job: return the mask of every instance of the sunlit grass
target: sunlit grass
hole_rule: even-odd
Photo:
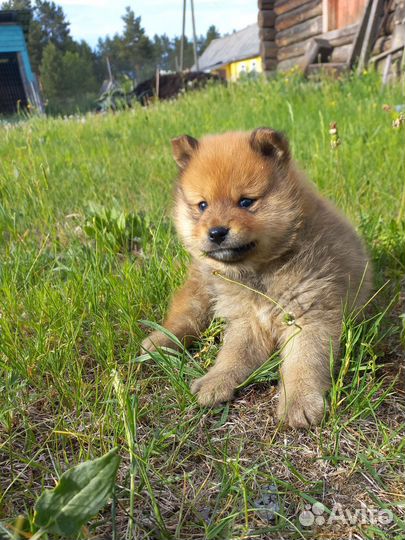
[[[31,530],[33,502],[44,487],[52,487],[62,472],[75,463],[98,456],[118,444],[123,460],[112,505],[82,534],[97,537],[232,539],[253,538],[316,538],[327,531],[306,529],[297,519],[306,504],[322,501],[329,510],[336,501],[355,509],[362,503],[374,508],[389,507],[396,517],[391,524],[345,525],[340,532],[342,538],[354,531],[366,538],[403,538],[404,533],[404,409],[400,384],[396,379],[402,358],[405,254],[405,130],[392,128],[392,114],[382,106],[405,103],[400,84],[382,89],[378,78],[370,75],[343,81],[305,82],[296,77],[215,87],[168,102],[103,116],[66,119],[38,118],[0,127],[0,229],[1,233],[0,380],[0,518],[8,525],[21,514],[28,517],[18,527]],[[329,398],[332,415],[326,414],[322,426],[307,433],[282,430],[274,417],[278,356],[274,356],[240,388],[236,402],[210,410],[200,409],[189,391],[190,381],[214,363],[222,330],[222,321],[214,321],[192,352],[163,350],[144,356],[138,348],[146,331],[162,320],[171,293],[184,279],[188,257],[176,239],[170,216],[176,167],[171,157],[170,139],[185,132],[194,136],[233,129],[250,129],[264,124],[287,132],[294,156],[313,182],[349,216],[365,239],[374,261],[377,287],[385,286],[368,308],[365,321],[348,317],[343,332],[340,370],[334,371],[334,383]],[[270,486],[274,487],[278,510],[270,522],[254,503]],[[329,123],[337,122],[341,145],[331,148]]]

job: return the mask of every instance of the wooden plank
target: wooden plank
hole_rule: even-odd
[[[393,12],[388,14],[383,22],[382,27],[382,33],[386,35],[390,35],[394,32],[395,26],[395,13]]]
[[[385,36],[385,35],[378,38],[373,49],[373,55],[377,55],[390,49],[392,44],[392,36]]]
[[[364,69],[367,65],[370,54],[377,38],[379,17],[383,12],[384,4],[385,0],[372,0],[372,6],[371,4],[370,14],[365,32],[364,39],[362,45],[357,69],[357,73],[361,74]]]
[[[353,43],[354,37],[355,36],[359,26],[358,24],[354,24],[341,29],[337,29],[327,32],[322,35],[322,38],[327,39],[333,46],[337,47],[346,44]]]
[[[300,68],[304,75],[305,75],[310,64],[321,62],[327,62],[332,52],[333,48],[328,41],[321,38],[312,39],[308,47],[305,55],[299,63]]]
[[[405,0],[401,0],[403,1],[398,2],[397,7],[395,14],[394,21],[394,29],[392,37],[393,41],[393,47],[405,44]]]
[[[259,12],[258,17],[258,23],[259,27],[274,27],[275,17],[275,12],[272,10],[263,10]]]
[[[294,67],[298,65],[299,60],[296,58],[286,60],[282,61],[278,61],[277,66],[277,71],[282,71],[280,72],[288,71]]]
[[[319,16],[299,24],[280,32],[277,32],[275,41],[279,47],[283,47],[299,41],[322,34],[322,16]]]
[[[377,62],[386,57],[390,55],[392,55],[404,49],[404,45],[401,45],[383,52],[380,54],[370,59],[370,62]]]
[[[336,77],[348,70],[347,64],[335,63],[326,63],[324,64],[314,64],[310,65],[307,72],[309,76],[314,76],[319,75],[326,74],[330,76]]]
[[[352,47],[351,43],[346,45],[341,45],[343,46],[333,48],[333,50],[330,57],[330,62],[333,63],[347,63],[351,52]]]
[[[364,0],[330,0],[330,4],[332,4],[332,16],[333,20],[329,28],[341,29],[351,24],[359,23],[363,15],[365,3]]]
[[[276,15],[281,15],[303,5],[310,2],[310,0],[280,0],[275,2],[275,6],[274,9],[276,13]]]
[[[354,65],[357,61],[360,55],[362,46],[364,39],[371,11],[373,0],[368,0],[362,19],[358,26],[356,34],[354,38],[352,50],[348,60],[349,68],[352,69]]]
[[[294,26],[302,22],[315,17],[322,14],[322,4],[317,0],[312,0],[312,1],[293,10],[292,11],[276,17],[275,25],[276,31],[281,31]]]
[[[274,7],[275,1],[276,0],[258,0],[258,9],[261,10],[265,9],[263,10],[271,9]]]
[[[260,28],[259,31],[260,39],[263,41],[274,41],[276,36],[276,32],[274,28]]]
[[[329,0],[322,0],[322,33],[326,33],[328,31],[329,27]]]
[[[281,61],[288,59],[293,58],[301,57],[305,55],[313,40],[311,38],[306,40],[299,42],[283,48],[278,48],[278,60]]]
[[[260,54],[262,58],[278,59],[277,58],[277,47],[274,42],[262,42],[260,46]]]
[[[389,74],[391,69],[392,59],[392,53],[390,53],[387,58],[385,64],[382,79],[382,84],[384,87],[387,83],[389,78]]]
[[[277,60],[271,59],[265,59],[263,62],[262,66],[265,72],[275,71],[277,68]]]
[[[337,29],[337,0],[327,0],[327,21],[326,25],[328,30],[331,29]]]
[[[27,79],[26,72],[23,60],[22,54],[21,52],[17,52],[17,61],[20,75],[22,82],[23,87],[25,96],[25,101],[28,103],[33,101],[33,96],[31,95],[31,91],[28,80]]]

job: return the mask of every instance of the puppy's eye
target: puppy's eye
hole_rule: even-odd
[[[255,199],[243,198],[241,199],[240,199],[239,203],[238,203],[241,208],[249,208],[255,201]]]
[[[198,207],[201,212],[205,211],[208,206],[208,203],[205,201],[200,201],[202,202],[198,203]]]

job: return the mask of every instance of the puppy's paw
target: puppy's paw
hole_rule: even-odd
[[[280,393],[280,398],[277,410],[277,417],[291,427],[296,428],[304,428],[308,429],[311,426],[318,425],[322,420],[324,413],[324,399],[322,393],[315,389],[308,390],[300,392],[296,390],[286,393],[283,388]]]
[[[215,373],[214,371],[192,382],[191,392],[197,396],[198,403],[203,406],[211,406],[216,405],[222,402],[229,401],[233,396],[236,385],[228,373]]]
[[[153,352],[157,350],[157,348],[165,347],[169,347],[174,348],[175,344],[166,336],[162,333],[158,331],[154,331],[142,341],[141,346],[141,353],[149,352]]]

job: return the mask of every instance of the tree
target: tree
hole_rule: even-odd
[[[74,42],[70,35],[69,24],[64,13],[63,9],[52,1],[44,0],[36,0],[35,4],[30,0],[6,0],[1,5],[1,9],[28,9],[32,11],[32,16],[29,27],[28,40],[28,46],[32,67],[34,72],[38,73],[45,47],[51,42],[61,51],[65,52],[72,49]]]
[[[42,60],[44,49],[46,45],[43,32],[41,26],[38,21],[32,20],[30,24],[28,36],[28,46],[32,68],[34,72],[38,74]]]
[[[187,69],[191,68],[194,63],[194,52],[193,45],[192,41],[187,40],[189,39],[185,35],[184,40],[184,45],[183,68]],[[180,59],[181,41],[181,37],[175,37],[172,42],[172,50],[170,56],[170,67],[173,71],[178,69],[178,63]]]
[[[40,68],[42,85],[48,104],[47,111],[68,113],[83,107],[88,108],[95,99],[98,86],[94,73],[92,60],[90,56],[80,52],[80,48],[89,49],[87,44],[76,44],[79,50],[73,51],[68,51],[63,54],[51,41],[45,48],[42,61]]]
[[[30,25],[28,39],[28,44],[33,70],[38,73],[45,47],[51,42],[62,52],[73,49],[74,42],[70,34],[70,24],[67,20],[62,7],[56,5],[54,2],[46,0],[36,0],[33,10],[33,19]]]
[[[167,71],[171,69],[171,65],[170,65],[172,49],[172,43],[169,37],[165,34],[161,35],[155,35],[153,39],[153,46],[154,52],[155,64],[159,66],[161,70]]]
[[[64,88],[63,57],[62,53],[51,41],[44,49],[43,56],[40,68],[42,85],[43,85],[45,95],[47,99],[51,101],[59,99],[63,94]]]
[[[39,24],[41,28],[45,44],[52,42],[57,48],[63,52],[69,49],[73,45],[73,40],[70,35],[69,22],[68,22],[61,6],[56,5],[53,1],[43,0],[36,0],[35,11],[35,19]]]
[[[141,20],[130,7],[126,7],[123,19],[123,30],[112,37],[100,38],[95,52],[85,41],[75,42],[70,34],[70,25],[62,8],[50,0],[4,0],[1,5],[1,9],[32,9],[32,18],[29,29],[28,42],[31,62],[34,72],[39,74],[46,98],[51,105],[51,110],[60,112],[75,109],[86,100],[85,108],[89,107],[92,97],[97,91],[106,74],[106,60],[108,56],[115,78],[140,82],[153,76],[157,66],[166,71],[177,71],[180,55],[181,37],[169,38],[166,34],[154,36],[153,41],[148,37],[142,25]],[[213,25],[208,28],[205,36],[199,36],[197,43],[197,49],[199,56],[210,42],[220,36],[217,28]],[[194,63],[193,44],[185,35],[184,44],[184,69],[190,68]]]
[[[31,0],[7,0],[9,1],[4,1],[0,6],[1,11],[2,10],[20,10],[31,9]]]
[[[202,42],[199,52],[200,56],[201,55],[211,42],[215,39],[216,39],[220,37],[220,33],[216,27],[215,25],[211,25],[207,30],[205,38],[203,38],[203,44]]]
[[[124,22],[124,29],[122,35],[116,34],[111,38],[108,37],[103,40],[99,40],[98,51],[100,55],[103,59],[109,57],[115,73],[119,75],[127,75],[133,79],[142,80],[153,74],[155,67],[155,53],[152,41],[146,35],[144,28],[141,25],[141,17],[136,17],[134,12],[131,8],[127,7],[125,13],[122,18]]]
[[[60,97],[69,98],[73,98],[79,95],[97,91],[98,86],[95,78],[91,59],[80,55],[79,52],[75,52],[67,51],[62,58],[63,84],[63,88]]]

